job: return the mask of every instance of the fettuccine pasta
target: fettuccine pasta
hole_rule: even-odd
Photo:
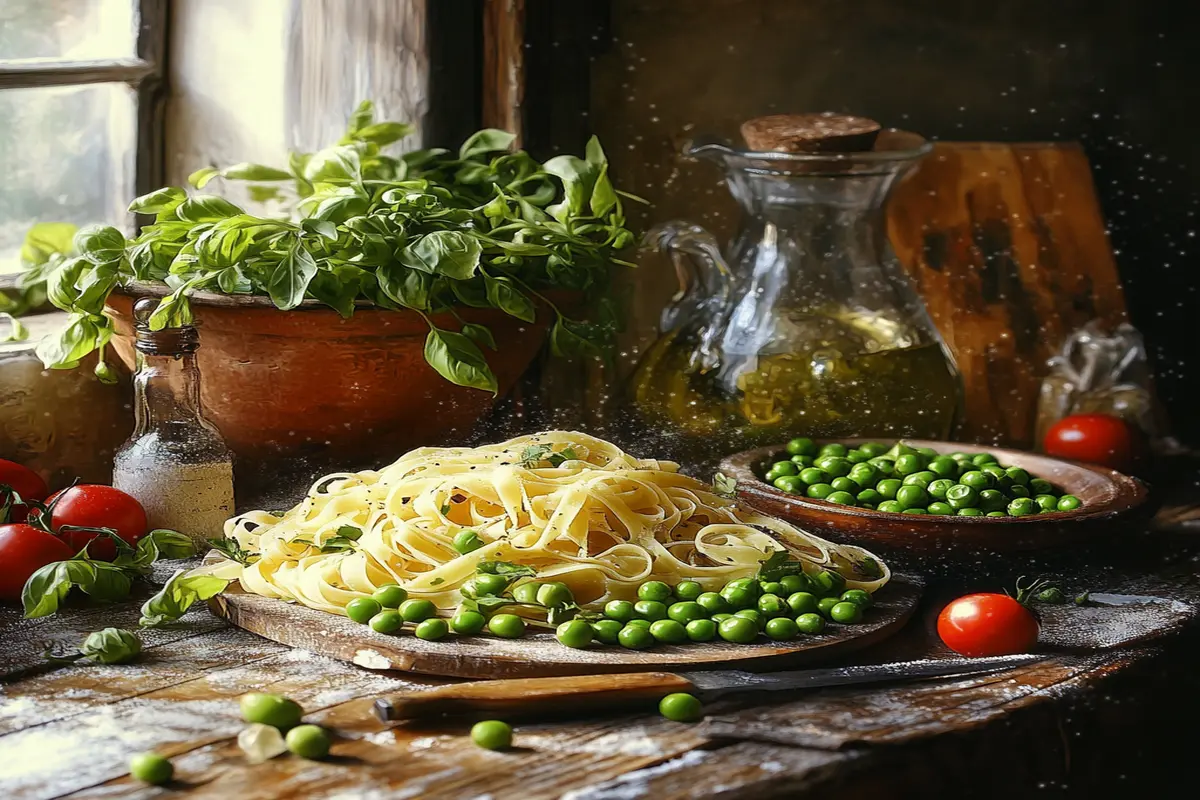
[[[714,592],[735,578],[753,576],[767,557],[781,549],[803,563],[806,573],[829,569],[842,573],[850,587],[876,591],[890,576],[882,562],[860,547],[833,544],[786,523],[741,507],[709,485],[682,474],[673,462],[634,458],[608,442],[581,433],[549,432],[476,448],[419,448],[382,470],[328,475],[316,483],[303,501],[280,517],[260,510],[228,520],[225,533],[250,555],[248,565],[229,560],[207,568],[213,574],[240,581],[243,590],[342,615],[345,604],[386,584],[401,584],[411,596],[429,599],[441,610],[454,609],[463,597],[460,591],[482,562],[504,561],[533,567],[539,580],[565,582],[579,603],[593,606],[614,599],[633,599],[640,582],[693,580]],[[474,530],[483,546],[464,554],[454,549],[454,537],[465,530]]]

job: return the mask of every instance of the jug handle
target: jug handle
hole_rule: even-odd
[[[645,234],[642,244],[643,248],[669,255],[679,282],[679,289],[664,308],[660,318],[660,331],[665,333],[674,329],[691,314],[711,307],[715,312],[727,306],[732,291],[732,274],[713,235],[696,224],[676,220],[657,225]],[[710,316],[705,327],[715,326],[719,322]]]

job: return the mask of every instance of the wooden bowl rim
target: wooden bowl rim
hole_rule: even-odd
[[[930,440],[904,439],[904,443],[917,447],[928,447],[941,453],[969,450],[993,454],[1001,461],[1006,456],[1032,456],[1098,475],[1115,488],[1115,497],[1110,501],[1078,511],[1041,513],[1022,517],[963,517],[955,515],[908,515],[840,505],[822,500],[789,494],[777,489],[758,478],[752,467],[767,457],[786,451],[783,444],[755,448],[730,455],[721,461],[720,470],[737,480],[737,492],[799,506],[813,512],[820,512],[892,522],[901,521],[915,525],[943,526],[953,535],[953,528],[982,525],[996,526],[1063,522],[1076,523],[1109,519],[1128,512],[1144,504],[1148,497],[1148,487],[1140,479],[1102,466],[1056,458],[1033,452],[968,443]],[[830,438],[819,440],[826,443],[857,444],[879,440],[870,438]]]

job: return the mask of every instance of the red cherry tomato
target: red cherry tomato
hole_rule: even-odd
[[[23,466],[11,461],[0,459],[0,486],[8,486],[24,500],[44,500],[49,491],[46,483],[38,474]],[[9,511],[9,521],[22,522],[26,519],[28,508],[23,504],[14,504]],[[7,492],[0,488],[0,507],[7,498]]]
[[[148,531],[148,521],[145,511],[136,499],[120,490],[105,485],[79,485],[55,493],[48,498],[47,505],[53,504],[47,526],[56,532],[77,554],[90,540],[100,538],[88,548],[89,555],[96,560],[111,561],[116,555],[116,545],[108,536],[84,531],[62,530],[64,526],[75,526],[113,529],[122,540],[134,546]]]
[[[55,536],[26,524],[0,524],[0,601],[15,602],[20,600],[22,588],[30,576],[36,571],[47,564],[72,558],[74,551],[65,543]]]
[[[964,596],[953,601],[940,613],[937,623],[938,634],[945,644],[959,654],[970,657],[996,656],[1029,652],[1036,643],[1040,625],[1030,610],[1006,594],[980,593]]]
[[[1043,449],[1046,454],[1057,457],[1103,465],[1121,471],[1126,471],[1133,467],[1142,450],[1141,434],[1121,418],[1103,414],[1080,414],[1066,417],[1056,423],[1048,430],[1043,442]]]

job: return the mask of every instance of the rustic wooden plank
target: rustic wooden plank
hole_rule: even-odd
[[[507,130],[517,135],[516,147],[521,147],[523,130],[522,108],[525,84],[524,36],[525,0],[485,0],[483,15],[483,82],[482,101],[484,126]]]
[[[55,60],[0,61],[0,89],[34,88],[55,86],[120,82],[134,85],[156,72],[156,65],[140,58],[80,60],[75,61]]]

